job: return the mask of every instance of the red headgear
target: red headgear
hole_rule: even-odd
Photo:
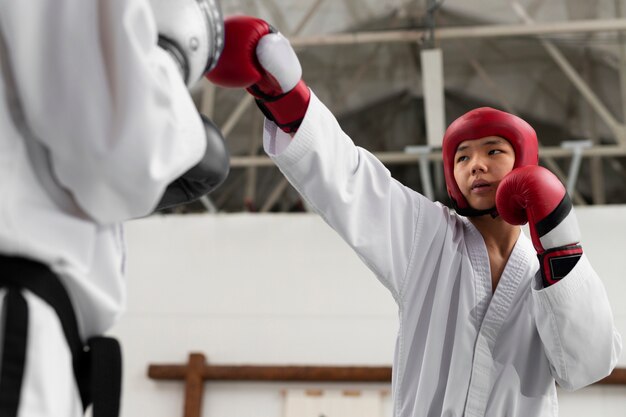
[[[454,157],[459,144],[466,140],[473,140],[491,136],[501,137],[510,142],[515,152],[514,169],[522,166],[538,164],[538,144],[535,131],[527,122],[514,115],[488,107],[482,107],[468,112],[457,119],[448,127],[445,133],[442,146],[444,171],[447,189],[455,209],[459,214],[467,216],[487,214],[495,210],[478,211],[472,208],[462,194],[454,177]]]

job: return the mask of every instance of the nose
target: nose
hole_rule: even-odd
[[[471,171],[472,175],[475,175],[480,172],[484,173],[487,169],[484,159],[478,156],[476,156],[472,158],[471,163]]]

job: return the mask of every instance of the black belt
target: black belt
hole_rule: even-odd
[[[26,301],[21,293],[23,289],[29,290],[52,307],[59,318],[73,358],[73,369],[84,410],[93,403],[92,417],[118,417],[121,392],[121,350],[118,341],[109,337],[91,337],[84,346],[80,338],[76,316],[66,290],[59,278],[44,264],[21,258],[0,256],[0,288],[7,288],[4,304],[5,319],[4,334],[4,345],[2,349],[2,363],[0,371],[0,416],[12,417],[17,415],[23,375],[27,339],[28,321],[28,310]]]

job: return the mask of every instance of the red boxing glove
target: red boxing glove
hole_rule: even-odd
[[[508,223],[516,225],[529,224],[532,241],[538,255],[544,286],[548,286],[557,282],[571,271],[584,252],[579,244],[580,234],[571,201],[564,187],[557,177],[548,170],[539,166],[532,165],[518,168],[510,172],[499,184],[496,194],[496,208],[501,217]]]
[[[205,76],[212,82],[223,87],[243,87],[256,98],[256,102],[267,118],[273,121],[285,132],[296,132],[306,112],[310,98],[310,92],[305,83],[301,80],[302,70],[297,57],[288,40],[266,22],[257,18],[245,16],[235,16],[225,20],[225,45],[216,67]]]

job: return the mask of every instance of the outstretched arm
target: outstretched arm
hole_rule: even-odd
[[[264,143],[265,149],[290,182],[309,204],[352,247],[368,266],[391,291],[396,299],[400,298],[413,256],[426,256],[427,251],[414,250],[417,233],[424,245],[441,244],[434,238],[444,236],[447,225],[443,209],[394,180],[385,166],[369,152],[356,146],[341,129],[334,116],[306,86],[301,79],[302,71],[297,56],[286,39],[264,21],[250,17],[240,16],[226,19],[226,46],[216,68],[207,75],[210,81],[225,87],[245,87],[257,100],[259,106],[266,116]],[[428,264],[417,260],[420,265]]]

